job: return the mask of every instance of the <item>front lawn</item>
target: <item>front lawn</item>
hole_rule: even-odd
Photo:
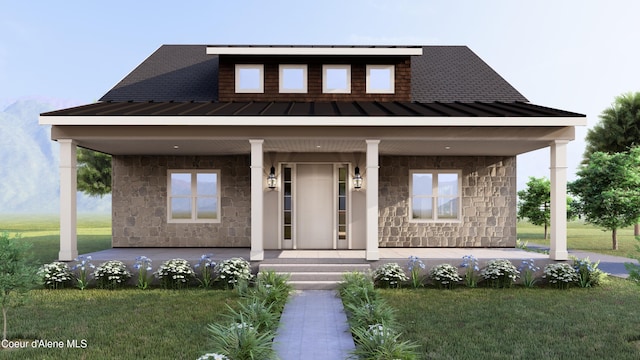
[[[63,290],[35,290],[31,292],[30,300],[25,306],[9,309],[8,330],[10,339],[30,342],[27,349],[0,350],[0,359],[195,359],[210,350],[207,324],[219,322],[227,309],[226,304],[236,308],[238,299],[236,292],[193,289],[176,291],[155,289],[142,291],[133,289],[111,291],[94,289],[88,290],[67,289]],[[62,340],[63,348],[31,348],[31,341],[38,339],[54,342],[53,347]],[[75,340],[79,348],[69,348],[67,342]],[[81,348],[85,339],[86,348]]]
[[[3,215],[0,219],[0,231],[8,231],[12,237],[16,234],[20,234],[22,239],[32,244],[31,251],[35,260],[42,264],[57,260],[60,247],[59,217],[51,215]],[[109,215],[83,215],[78,218],[77,226],[78,250],[80,254],[98,251],[111,248],[111,219]]]
[[[614,278],[602,286],[588,289],[574,288],[565,291],[552,288],[529,288],[517,287],[509,289],[480,288],[470,289],[462,287],[452,290],[419,289],[381,290],[383,296],[398,312],[397,317],[404,331],[403,340],[411,340],[420,344],[421,359],[635,359],[640,358],[640,287],[630,281]]]
[[[567,223],[567,248],[618,256],[628,257],[630,253],[636,253],[635,245],[638,244],[633,235],[633,226],[618,230],[618,240],[619,250],[612,250],[611,232],[603,230],[592,225],[577,221]],[[544,231],[542,226],[535,226],[527,222],[521,221],[517,223],[517,238],[523,241],[549,246],[549,240],[544,239]]]

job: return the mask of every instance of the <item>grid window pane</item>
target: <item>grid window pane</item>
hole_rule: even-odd
[[[438,199],[438,219],[456,219],[458,216],[458,198],[450,198],[442,197]]]
[[[448,196],[458,196],[458,174],[448,173],[439,173],[438,176],[438,195],[441,196],[445,195]]]
[[[433,174],[418,173],[414,173],[412,178],[413,196],[433,196]]]
[[[432,198],[428,197],[413,197],[412,202],[412,208],[413,206],[412,213],[414,219],[433,219],[433,203]]]
[[[217,189],[217,174],[213,173],[197,173],[197,192],[198,196],[204,196],[208,195],[211,196],[216,195]]]
[[[191,219],[192,215],[191,210],[192,212],[191,198],[171,198],[171,219]]]
[[[171,196],[178,196],[182,195],[187,196],[191,195],[191,173],[171,173]]]
[[[217,198],[197,198],[197,219],[217,219]]]

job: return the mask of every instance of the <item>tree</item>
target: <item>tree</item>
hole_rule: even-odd
[[[592,154],[587,164],[582,166],[577,173],[578,179],[568,185],[569,191],[579,198],[580,213],[584,215],[587,222],[612,231],[612,246],[613,250],[618,250],[617,237],[617,229],[634,224],[640,216],[640,147],[636,147],[627,153],[619,153],[609,154],[602,152],[596,152]]]
[[[0,304],[2,308],[3,322],[3,340],[7,340],[7,312],[9,307],[14,306],[20,303],[26,293],[36,285],[38,281],[37,272],[38,269],[29,258],[28,253],[29,243],[19,241],[19,237],[10,238],[8,232],[3,232],[0,236]]]
[[[640,92],[632,93],[630,92],[616,97],[614,103],[600,114],[600,122],[588,131],[586,138],[586,146],[583,163],[586,163],[590,157],[595,152],[604,152],[608,153],[627,152],[634,147],[640,145]],[[636,221],[635,232],[635,236],[640,235],[640,227]]]
[[[111,192],[111,177],[112,173],[111,160],[111,156],[103,153],[81,148],[82,149],[78,149],[77,156],[78,167],[77,174],[78,189],[88,195],[96,197],[99,196],[101,197]]]
[[[517,216],[519,220],[526,219],[534,225],[539,226],[544,225],[544,238],[548,238],[548,228],[550,224],[550,203],[551,199],[550,184],[550,180],[546,178],[529,177],[526,190],[522,190],[517,193],[519,199]],[[574,202],[570,197],[567,197],[567,218],[572,219],[576,217]]]

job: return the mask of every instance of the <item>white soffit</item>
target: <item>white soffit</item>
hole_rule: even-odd
[[[325,47],[289,47],[249,46],[245,47],[241,46],[209,46],[207,49],[207,54],[212,55],[329,55],[352,56],[417,56],[422,55],[422,47]]]
[[[237,126],[381,126],[476,126],[515,127],[522,126],[531,127],[542,126],[546,127],[581,126],[587,126],[587,117],[417,117],[403,116],[385,117],[345,116],[207,116],[39,116],[39,124],[46,125],[96,126],[100,125],[113,126],[132,126],[136,125],[147,126],[181,126],[188,125]]]

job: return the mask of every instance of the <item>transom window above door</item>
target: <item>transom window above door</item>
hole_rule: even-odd
[[[220,222],[220,205],[219,196],[220,192],[219,175],[219,170],[168,170],[167,220],[171,223],[184,222],[188,223],[201,222],[207,223]]]
[[[460,171],[450,170],[412,170],[410,173],[410,183],[411,199],[410,203],[411,211],[411,221],[421,222],[438,221],[443,222],[460,220],[460,211],[461,175]]]

